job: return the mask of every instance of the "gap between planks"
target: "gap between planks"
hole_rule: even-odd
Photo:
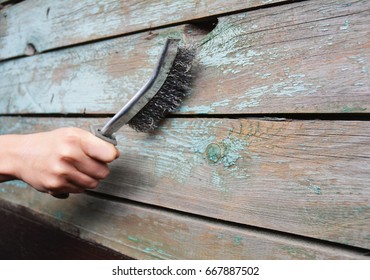
[[[206,118],[215,119],[246,119],[276,121],[302,121],[306,120],[309,121],[314,120],[318,121],[322,120],[345,121],[370,121],[370,113],[297,113],[292,113],[288,114],[284,113],[278,114],[271,113],[271,114],[215,114],[210,113],[208,114],[188,114],[190,115],[178,114],[176,112],[165,116],[169,119],[208,119]],[[24,114],[0,114],[0,117],[21,118],[70,118],[92,119],[105,118],[112,118],[115,114],[86,114],[70,113],[64,114],[52,113],[48,114],[36,113],[26,113]]]

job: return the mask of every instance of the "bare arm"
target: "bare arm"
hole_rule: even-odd
[[[96,187],[100,180],[106,178],[109,173],[107,163],[111,162],[119,156],[118,150],[112,145],[98,138],[86,131],[76,128],[63,128],[47,132],[24,135],[6,135],[0,136],[0,181],[5,181],[15,179],[23,180],[41,192],[47,192],[52,194],[65,193],[77,193],[82,192],[86,189],[92,189]]]

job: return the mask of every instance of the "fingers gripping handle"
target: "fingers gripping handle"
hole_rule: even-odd
[[[101,139],[114,145],[115,146],[117,146],[117,141],[114,136],[108,137],[102,134],[101,130],[98,128],[91,127],[91,131],[95,134],[95,136]],[[52,194],[53,197],[60,199],[65,199],[69,197],[69,193],[61,193],[59,194]]]

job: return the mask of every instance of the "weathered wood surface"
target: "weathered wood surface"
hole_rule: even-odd
[[[218,222],[191,217],[183,214],[170,213],[166,211],[90,197],[85,195],[75,195],[66,200],[61,201],[44,194],[38,193],[22,185],[9,183],[0,185],[1,189],[0,196],[3,200],[2,205],[9,202],[19,206],[23,206],[36,212],[37,217],[84,240],[94,242],[139,259],[368,259],[369,257],[364,250],[354,250],[335,246],[315,241],[307,241],[277,233],[273,234],[260,230],[224,225]]]
[[[198,64],[196,78],[191,97],[186,100],[180,113],[212,113],[223,114],[240,113],[362,113],[370,111],[370,83],[369,72],[370,50],[370,1],[321,1],[306,1],[218,18],[220,23],[212,32],[201,40],[194,26],[180,26],[145,32],[111,40],[52,52],[37,56],[10,61],[0,64],[0,110],[1,114],[34,113],[115,113],[147,80],[151,74],[166,37],[185,37],[188,42],[195,39],[200,42],[197,58]]]
[[[108,259],[127,259],[127,257],[119,253],[69,234],[57,227],[51,227],[50,224],[40,220],[37,215],[32,210],[21,207],[15,207],[10,204],[0,200],[0,260],[72,260],[81,259],[85,260]]]
[[[140,1],[136,0],[126,1],[106,0],[99,3],[92,0],[75,1],[29,0],[0,12],[0,60],[7,58],[28,54],[30,50],[27,45],[32,44],[38,52],[104,38],[165,26],[216,15],[263,6],[269,4],[283,2],[283,0],[250,0],[242,1],[238,0],[226,1],[203,0],[177,1]]]
[[[261,227],[366,248],[370,248],[370,144],[370,129],[367,121],[293,121],[229,119],[170,119],[165,122],[160,130],[152,134],[137,133],[126,127],[118,135],[119,148],[122,157],[111,165],[112,171],[110,176],[96,191],[145,203],[233,222]],[[91,124],[104,124],[104,119],[3,118],[2,122],[1,133],[13,133],[41,131],[63,126],[78,126],[88,129]]]

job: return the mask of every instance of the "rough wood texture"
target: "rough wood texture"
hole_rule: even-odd
[[[81,239],[92,241],[139,259],[370,259],[365,250],[355,250],[343,248],[315,241],[305,241],[298,238],[279,234],[272,234],[259,230],[237,227],[216,222],[164,211],[81,195],[72,196],[67,200],[58,200],[47,195],[36,192],[17,184],[8,184],[1,189],[6,189],[6,194],[0,192],[0,196],[6,200],[36,211],[38,217]]]
[[[308,1],[253,11],[220,18],[218,26],[201,41],[197,56],[199,67],[192,94],[181,109],[181,113],[216,113],[220,114],[243,113],[360,113],[370,112],[370,83],[369,72],[370,48],[370,1],[339,1]],[[161,48],[167,37],[186,37],[186,40],[199,39],[199,31],[194,27],[180,26],[136,34],[121,38],[62,50],[28,58],[13,60],[0,65],[0,113],[114,113],[144,84],[151,74]]]
[[[188,1],[165,1],[157,0],[153,1],[123,0],[119,1],[111,0],[98,2],[91,0],[76,1],[30,0],[0,12],[0,60],[30,53],[29,43],[33,45],[38,52],[108,37],[164,26],[240,10],[253,8],[283,1],[279,0],[250,0],[242,1],[238,0],[224,1],[205,0],[199,1],[194,0]]]
[[[173,119],[167,121],[160,130],[151,135],[135,132],[127,128],[119,132],[118,137],[121,158],[112,165],[112,173],[97,191],[146,203],[209,217],[327,240],[370,249],[370,177],[368,169],[370,162],[370,133],[368,123],[363,121],[302,121],[202,119]],[[13,133],[41,131],[63,126],[80,126],[88,129],[91,122],[103,124],[103,119],[76,119],[2,118],[1,133]]]
[[[7,260],[71,260],[84,259],[82,260],[114,259],[129,259],[119,253],[106,248],[76,237],[63,231],[56,227],[51,227],[49,223],[40,222],[37,215],[32,212],[32,210],[11,206],[0,201],[0,260]]]

